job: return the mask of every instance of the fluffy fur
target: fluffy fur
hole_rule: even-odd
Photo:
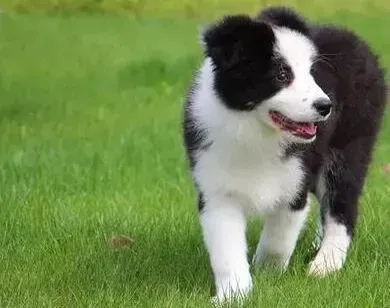
[[[375,56],[365,42],[350,31],[330,26],[312,25],[291,9],[275,7],[264,10],[255,18],[242,15],[225,17],[202,33],[205,59],[195,78],[185,107],[184,122],[184,140],[195,185],[199,194],[200,220],[215,279],[217,300],[229,299],[238,295],[246,295],[252,288],[245,236],[246,218],[250,213],[265,215],[265,225],[253,260],[255,264],[270,263],[285,268],[288,264],[308,212],[308,194],[313,193],[320,202],[322,210],[322,241],[317,255],[308,268],[312,275],[325,275],[342,268],[354,232],[358,203],[387,99],[383,72]]]

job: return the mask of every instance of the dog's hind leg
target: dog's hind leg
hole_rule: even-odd
[[[331,154],[326,161],[319,175],[317,183],[316,192],[317,197],[321,205],[321,216],[322,228],[321,232],[322,238],[319,250],[315,258],[310,265],[309,271],[311,275],[323,276],[341,269],[346,259],[349,246],[353,236],[357,217],[358,203],[366,174],[369,160],[369,156],[364,149],[364,141],[358,141],[340,150],[332,150]]]

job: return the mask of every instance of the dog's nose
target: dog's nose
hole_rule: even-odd
[[[328,115],[331,111],[332,106],[332,102],[329,99],[325,98],[321,98],[314,101],[313,106],[320,115],[324,117]]]

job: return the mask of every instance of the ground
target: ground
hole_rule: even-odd
[[[198,43],[199,21],[82,14],[64,15],[22,15],[4,13],[0,20],[0,307],[207,307],[213,290],[213,281],[198,222],[196,200],[185,159],[181,137],[182,105],[192,74],[199,64],[201,53]],[[247,307],[382,307],[390,304],[390,177],[383,167],[390,162],[390,116],[388,110],[376,150],[364,194],[361,199],[361,213],[356,238],[345,269],[337,275],[324,279],[315,279],[307,276],[307,264],[313,254],[311,243],[314,238],[317,208],[313,206],[313,215],[300,241],[288,272],[283,275],[270,271],[256,273],[255,289]],[[370,14],[350,13],[334,13],[323,16],[320,9],[310,16],[350,26],[370,42],[386,67],[390,66],[389,14],[378,12]],[[251,254],[254,250],[261,223],[252,220],[248,233]],[[131,246],[125,249],[113,249],[109,238],[117,235],[130,236],[133,241],[118,241]]]

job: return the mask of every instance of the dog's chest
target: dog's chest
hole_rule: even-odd
[[[269,153],[263,149],[257,153],[249,150],[231,149],[215,149],[215,148],[200,157],[195,172],[195,176],[200,179],[201,190],[211,194],[225,194],[237,198],[242,205],[256,211],[263,212],[276,206],[286,204],[294,200],[301,187],[304,176],[301,159],[294,157],[283,159],[279,157],[274,153]]]

